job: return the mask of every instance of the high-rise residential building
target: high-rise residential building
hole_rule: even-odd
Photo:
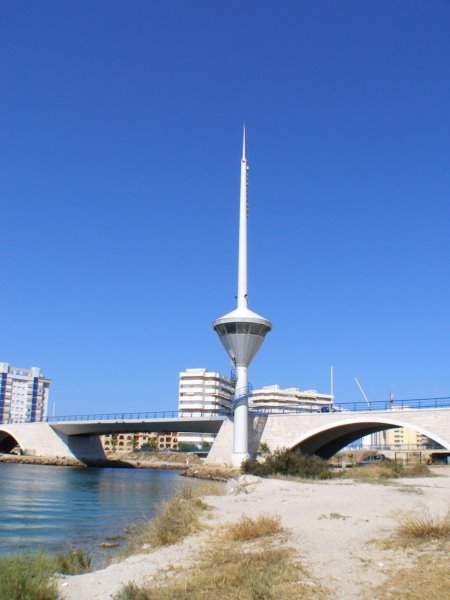
[[[179,373],[179,397],[178,408],[182,416],[193,416],[212,415],[229,412],[235,389],[234,381],[228,377],[215,372],[211,372],[204,368],[191,368]],[[215,436],[211,434],[180,432],[178,438],[180,444],[187,443],[199,446],[203,444],[211,444],[214,440]]]
[[[211,415],[226,412],[230,409],[232,399],[234,395],[234,382],[230,378],[215,372],[210,372],[203,368],[192,368],[180,373],[179,378],[179,410],[183,416],[200,416],[203,414]]]
[[[207,416],[232,412],[232,403],[235,391],[235,381],[224,375],[208,371],[204,367],[195,369],[188,369],[180,373],[179,384],[179,401],[178,406],[181,416]],[[272,412],[300,411],[311,412],[320,412],[323,408],[327,409],[333,404],[333,395],[319,393],[315,390],[302,391],[297,388],[289,388],[283,389],[278,385],[272,385],[250,391],[249,402],[250,411],[260,409]],[[179,432],[179,442],[200,445],[204,442],[213,443],[215,436],[211,434],[186,433]]]
[[[47,415],[49,388],[51,380],[43,376],[39,367],[35,367],[27,368],[15,367],[5,363],[0,363],[0,422],[7,423],[32,422],[44,420]]]
[[[297,388],[287,388],[283,389],[278,385],[271,385],[253,391],[249,399],[249,408],[254,410],[263,409],[273,413],[280,413],[288,411],[300,411],[317,412],[329,409],[333,402],[333,396],[328,394],[323,394],[319,393],[315,390],[309,390],[303,391]]]

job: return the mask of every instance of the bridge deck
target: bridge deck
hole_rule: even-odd
[[[224,416],[216,416],[212,417],[200,417],[198,418],[190,417],[140,419],[118,419],[96,420],[85,420],[66,422],[50,422],[49,424],[53,430],[66,435],[96,435],[116,433],[155,432],[184,432],[217,434],[225,418]]]

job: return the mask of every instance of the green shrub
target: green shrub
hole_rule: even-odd
[[[55,556],[51,556],[42,551],[35,554],[21,554],[0,559],[0,600],[54,600],[58,596],[56,583],[51,579],[55,573],[74,574],[87,572],[90,568],[91,560],[82,550],[77,549]]]
[[[265,454],[265,460],[261,462],[254,460],[247,460],[242,465],[242,472],[264,477],[277,474],[289,475],[311,479],[327,479],[331,478],[331,474],[330,467],[326,461],[317,456],[311,456],[295,453],[287,449],[280,449]]]
[[[146,547],[153,548],[160,546],[174,544],[201,528],[200,519],[201,513],[208,508],[205,502],[196,496],[192,489],[186,487],[179,494],[163,505],[159,514],[153,519],[145,523],[132,527],[128,539],[127,547],[123,551],[124,555],[140,552]]]
[[[91,557],[82,550],[80,549],[73,549],[70,551],[57,555],[55,561],[55,568],[56,572],[71,575],[83,573],[90,571],[91,565]]]
[[[54,560],[44,553],[41,552],[35,555],[24,554],[14,557],[8,557],[0,559],[0,598],[3,600],[54,600],[57,596],[57,588],[55,583],[50,580],[54,572]]]

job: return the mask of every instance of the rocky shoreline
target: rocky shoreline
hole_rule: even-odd
[[[67,466],[83,468],[90,467],[115,468],[150,469],[166,469],[181,470],[186,469],[186,462],[182,462],[166,461],[157,459],[153,460],[142,460],[115,458],[99,460],[90,460],[82,461],[74,459],[59,457],[52,458],[23,455],[8,455],[4,454],[0,456],[0,463],[28,464],[52,466]]]
[[[226,467],[211,467],[203,465],[195,465],[183,471],[180,475],[194,478],[213,481],[226,482],[240,475],[239,470]]]
[[[178,456],[171,455],[163,456],[157,454],[140,457],[133,455],[125,457],[114,455],[101,460],[90,460],[82,461],[74,459],[59,457],[53,458],[23,455],[0,454],[0,463],[27,464],[53,466],[66,466],[82,468],[92,467],[109,468],[152,469],[165,469],[178,470],[181,476],[213,481],[225,482],[239,475],[239,471],[231,468],[205,465],[203,461],[195,456],[188,455],[181,460],[177,460]]]
[[[51,458],[21,455],[0,454],[0,463],[28,464],[43,465],[62,466],[85,467],[86,465],[80,461],[66,458]]]

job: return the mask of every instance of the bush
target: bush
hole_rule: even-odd
[[[154,548],[159,546],[175,544],[184,538],[200,529],[200,514],[209,507],[201,499],[197,497],[190,488],[185,488],[181,493],[163,505],[159,514],[153,519],[145,523],[133,527],[128,538],[128,544],[123,553],[127,555],[137,552],[141,552],[144,547]]]
[[[51,582],[51,577],[54,572],[54,563],[52,559],[44,553],[41,552],[35,555],[22,554],[14,557],[8,557],[0,559],[0,598],[7,600],[54,600],[57,595],[57,589],[55,583]]]
[[[54,600],[57,596],[57,587],[52,578],[55,573],[72,574],[85,573],[90,570],[91,558],[78,548],[63,554],[52,556],[47,554],[43,551],[33,554],[24,553],[0,559],[0,600]]]
[[[198,446],[195,444],[186,442],[182,442],[178,444],[178,450],[182,452],[195,452],[199,450]]]
[[[410,513],[404,516],[401,521],[399,527],[396,532],[397,538],[406,542],[417,541],[422,542],[430,538],[435,539],[439,538],[450,539],[450,513],[441,518],[433,517],[428,511],[421,514]]]
[[[264,477],[277,474],[289,475],[311,479],[328,479],[332,477],[329,464],[323,459],[317,456],[311,456],[295,453],[287,449],[280,449],[265,454],[265,459],[263,463],[256,460],[247,460],[242,465],[242,472]]]
[[[71,575],[85,573],[89,572],[91,567],[91,557],[82,550],[80,549],[73,549],[73,550],[57,555],[55,561],[55,570],[59,573]]]
[[[262,515],[261,515],[256,518],[252,518],[244,515],[240,520],[230,525],[228,533],[232,541],[249,541],[283,532],[279,516]]]

